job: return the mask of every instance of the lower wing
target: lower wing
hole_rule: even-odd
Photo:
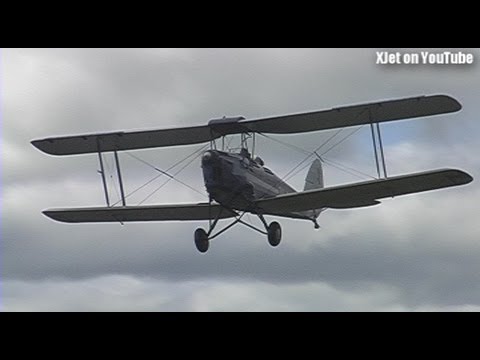
[[[256,212],[285,216],[290,213],[322,208],[351,208],[367,206],[378,204],[378,199],[467,184],[473,180],[471,176],[459,170],[445,169],[393,177],[386,179],[376,180],[282,195],[272,198],[256,201]],[[176,221],[220,219],[235,217],[238,214],[217,204],[199,203],[197,204],[161,205],[141,206],[48,209],[43,212],[46,216],[58,221],[71,223],[116,222]]]
[[[257,203],[258,208],[265,213],[284,213],[304,211],[313,209],[324,208],[334,208],[338,209],[362,207],[378,204],[378,199],[386,198],[455,186],[466,184],[474,180],[471,176],[463,171],[451,169],[442,169],[433,171],[397,176],[384,179],[363,182],[296,193],[282,195],[272,198],[260,200]]]
[[[53,209],[42,211],[46,216],[61,222],[76,223],[111,222],[135,222],[158,221],[170,221],[207,220],[218,217],[221,219],[234,217],[237,214],[216,204],[199,203],[197,204],[160,205],[148,206],[107,207],[79,208]]]

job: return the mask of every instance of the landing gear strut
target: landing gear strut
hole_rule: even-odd
[[[240,223],[267,236],[269,244],[273,247],[279,246],[281,240],[282,234],[281,226],[278,222],[274,221],[268,224],[262,214],[257,214],[264,226],[266,231],[264,231],[250,224],[245,222],[241,219],[245,213],[239,214],[230,209],[222,208],[214,220],[210,225],[208,232],[201,228],[197,229],[194,234],[194,240],[197,250],[202,253],[208,252],[210,241],[224,232],[236,224]],[[236,214],[236,219],[231,223],[212,236],[213,231],[217,224],[224,210],[230,211]]]

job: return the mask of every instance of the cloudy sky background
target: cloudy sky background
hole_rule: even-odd
[[[126,224],[69,225],[51,221],[40,213],[46,208],[57,207],[103,205],[103,194],[96,156],[53,157],[39,152],[28,143],[33,139],[57,135],[133,129],[199,125],[222,115],[241,115],[250,118],[323,109],[342,105],[426,94],[450,94],[464,105],[461,112],[414,121],[403,121],[382,126],[389,175],[448,167],[459,168],[480,179],[479,141],[480,77],[479,66],[378,66],[374,49],[6,49],[1,50],[0,72],[2,153],[1,216],[1,309],[5,311],[452,311],[480,310],[480,189],[476,181],[466,186],[385,200],[380,206],[354,210],[329,210],[321,215],[317,232],[309,222],[282,219],[283,237],[280,247],[272,249],[263,236],[239,225],[215,240],[207,254],[199,254],[192,241],[195,228],[205,226],[205,222]],[[326,158],[374,176],[375,171],[367,126],[327,153]],[[257,150],[268,166],[282,176],[305,156],[270,140],[258,137]],[[201,145],[131,152],[164,169],[203,146]],[[151,204],[204,201],[206,197],[172,181],[146,201]],[[121,160],[127,194],[158,174],[122,152]],[[276,138],[312,151],[334,133],[329,131]],[[177,176],[204,193],[199,159]],[[366,180],[325,165],[326,185]],[[128,199],[128,204],[138,204],[166,179],[160,178]],[[296,189],[302,189],[306,169],[289,181]],[[112,170],[113,159],[107,157],[107,167]],[[347,129],[338,136],[342,138],[353,130]],[[478,62],[479,50],[466,50],[474,53]],[[111,197],[119,199],[112,187]]]

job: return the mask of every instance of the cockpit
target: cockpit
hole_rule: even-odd
[[[264,166],[264,162],[261,158],[257,156],[254,160],[258,165],[263,167]]]
[[[244,148],[243,147],[240,151],[240,156],[243,158],[251,159],[251,155],[248,151],[248,149]]]

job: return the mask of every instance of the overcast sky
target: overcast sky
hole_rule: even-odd
[[[6,49],[1,50],[0,74],[1,118],[1,308],[5,311],[446,311],[480,311],[480,191],[479,126],[480,66],[377,66],[375,49]],[[250,118],[323,109],[336,106],[426,94],[448,94],[459,100],[464,108],[458,113],[382,125],[389,175],[451,167],[465,170],[476,179],[469,185],[386,200],[379,206],[365,209],[325,211],[319,218],[321,230],[314,230],[310,222],[282,219],[283,238],[279,248],[270,248],[265,237],[240,225],[214,240],[207,254],[198,253],[193,243],[193,232],[206,222],[70,225],[52,221],[41,214],[45,208],[104,205],[96,155],[61,157],[45,155],[29,144],[32,139],[58,135],[106,131],[200,125],[215,117],[241,115]],[[375,170],[367,126],[328,153],[327,159],[375,176]],[[268,139],[258,138],[257,151],[268,166],[282,176],[305,156]],[[205,201],[207,197],[172,181],[145,201],[150,204]],[[131,152],[165,169],[203,146],[201,145]],[[124,153],[120,154],[127,194],[158,174]],[[275,137],[311,151],[331,136],[333,131]],[[179,174],[178,178],[204,193],[199,159]],[[366,180],[325,165],[325,181],[327,185]],[[162,177],[127,199],[130,205],[138,204],[162,183]],[[301,190],[307,168],[289,182]],[[480,51],[465,49],[474,54],[478,63]],[[108,170],[112,170],[112,158],[106,159]],[[346,136],[352,131],[346,128],[341,135]],[[112,186],[112,198],[119,199]]]

